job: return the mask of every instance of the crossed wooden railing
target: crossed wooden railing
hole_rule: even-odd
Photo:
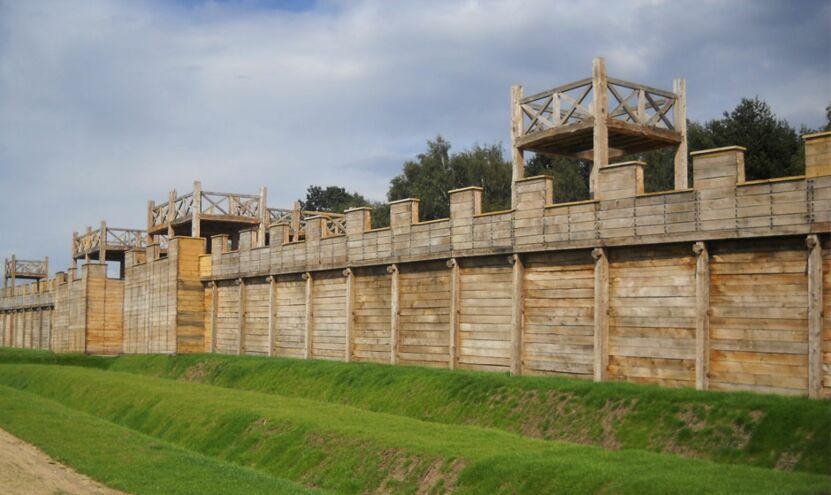
[[[48,277],[48,258],[41,260],[26,260],[18,259],[13,255],[11,259],[6,259],[4,265],[4,271],[6,278],[10,278],[19,274],[30,277],[37,276]]]
[[[107,226],[103,221],[101,227],[94,230],[90,228],[84,233],[80,235],[74,233],[72,242],[73,252],[73,258],[77,258],[95,252],[100,252],[108,250],[113,250],[124,251],[135,248],[142,248],[146,247],[146,232],[143,230],[112,227]]]
[[[197,194],[191,192],[175,198],[173,202],[169,201],[155,205],[151,210],[151,228],[185,219],[192,217],[195,209],[204,215],[219,216],[238,216],[254,218],[260,218],[260,207],[261,199],[259,195],[229,193],[202,191]]]
[[[323,212],[307,210],[301,210],[297,202],[294,208],[290,209],[280,208],[269,208],[269,216],[271,224],[281,223],[289,225],[290,240],[297,241],[305,239],[305,234],[307,219],[314,217],[322,217],[324,220],[325,236],[345,235],[346,231],[345,224],[345,217],[343,214],[331,212]]]
[[[595,117],[595,112],[591,102],[595,90],[593,80],[588,78],[528,96],[520,100],[523,117],[523,125],[522,134],[526,135],[568,125],[585,122]],[[606,87],[611,97],[608,116],[610,119],[647,126],[675,130],[674,119],[672,112],[678,100],[678,94],[615,78],[607,78]]]

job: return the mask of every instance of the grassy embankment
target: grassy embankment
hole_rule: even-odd
[[[397,493],[413,493],[425,487],[438,494],[454,487],[459,493],[761,493],[820,493],[828,486],[830,477],[715,463],[641,451],[612,451],[594,447],[532,439],[494,429],[433,423],[329,403],[175,381],[97,369],[17,364],[0,366],[0,384],[85,412],[194,452],[255,469],[269,475],[346,493],[359,493],[378,490]],[[8,416],[2,416],[0,423],[5,428]]]
[[[245,390],[317,400],[440,423],[473,425],[504,430],[535,438],[576,442],[614,448],[656,451],[723,462],[828,474],[831,466],[831,401],[814,401],[802,398],[744,393],[704,393],[686,389],[671,389],[622,383],[595,383],[561,378],[519,378],[493,373],[478,373],[380,365],[209,355],[96,357],[13,350],[0,351],[0,362],[36,362],[82,365]]]

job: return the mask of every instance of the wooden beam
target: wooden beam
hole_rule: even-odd
[[[524,264],[520,254],[514,254],[509,257],[509,262],[513,265],[512,276],[512,306],[511,329],[511,373],[518,376],[522,374],[522,344],[523,322],[523,292]]]
[[[275,344],[276,326],[276,302],[275,300],[277,293],[276,277],[270,275],[266,279],[269,285],[268,298],[268,343],[267,356],[272,357]]]
[[[107,230],[107,226],[106,221],[102,220],[100,225],[99,236],[99,263],[106,263],[106,246]]]
[[[218,289],[216,281],[211,281],[209,285],[211,289],[211,322],[210,326],[211,338],[211,343],[210,352],[215,353],[217,352],[217,332],[218,324],[217,326],[218,304]]]
[[[399,270],[397,265],[394,264],[387,267],[387,271],[391,274],[391,319],[390,342],[390,364],[397,364],[398,358],[398,348],[400,317],[400,293]]]
[[[810,235],[805,239],[808,250],[807,272],[808,276],[808,397],[813,398],[820,398],[823,386],[822,379],[822,342],[823,274],[821,246],[817,235]]]
[[[709,298],[710,278],[709,255],[705,242],[696,242],[693,246],[693,251],[696,255],[696,270],[695,274],[696,288],[696,328],[695,333],[696,345],[695,364],[696,390],[708,390],[709,356]]]
[[[458,346],[460,322],[461,304],[460,270],[458,261],[455,257],[447,261],[447,266],[451,269],[450,280],[450,295],[451,299],[450,314],[449,343],[448,367],[452,370],[456,368],[458,359]]]
[[[168,212],[167,219],[168,224],[167,231],[168,238],[169,240],[173,238],[175,234],[173,227],[173,223],[176,217],[176,202],[177,194],[175,189],[169,192]]]
[[[305,327],[304,348],[304,358],[308,359],[312,358],[313,319],[313,310],[312,306],[313,298],[313,279],[310,272],[306,272],[302,276],[306,283],[305,288],[305,316],[304,323]]]
[[[243,355],[245,352],[245,284],[244,279],[240,278],[236,280],[239,288],[238,297],[238,336],[237,355]]]
[[[291,241],[295,242],[299,240],[300,220],[301,212],[300,203],[299,201],[295,201],[292,208],[291,219]]]
[[[262,247],[266,246],[266,234],[268,226],[270,220],[269,213],[267,206],[267,187],[261,187],[259,197],[259,217],[258,233],[257,246]]]
[[[512,171],[512,208],[515,208],[517,203],[516,187],[515,185],[516,181],[524,177],[524,156],[523,152],[517,145],[519,139],[522,135],[523,131],[523,118],[521,106],[521,101],[523,97],[523,87],[519,85],[514,85],[511,89],[511,125]]]
[[[153,200],[149,200],[147,204],[147,229],[148,235],[147,244],[153,244],[155,236],[149,233],[153,230],[153,211],[155,208],[155,203]],[[73,238],[77,236],[77,234],[73,232]],[[73,264],[74,262],[74,252],[73,250]]]
[[[193,193],[191,215],[191,237],[197,238],[201,236],[201,212],[202,192],[201,181],[195,181]]]
[[[673,111],[674,115],[674,130],[682,135],[681,143],[676,148],[674,160],[674,186],[675,190],[687,189],[688,185],[688,158],[687,135],[686,110],[686,87],[685,80],[681,79],[676,79],[673,84],[673,91],[677,96]]]
[[[343,270],[343,274],[346,278],[345,285],[345,309],[344,313],[345,319],[345,351],[344,359],[346,363],[351,362],[352,358],[352,349],[354,337],[354,323],[355,319],[354,302],[354,274],[350,267]]]
[[[593,126],[593,149],[594,155],[590,179],[590,193],[595,194],[597,187],[599,169],[608,165],[609,161],[607,117],[608,117],[608,102],[607,79],[605,64],[605,59],[598,57],[593,60],[592,78],[593,108],[594,119]]]
[[[593,362],[594,372],[594,381],[598,382],[605,380],[608,366],[609,296],[609,264],[606,248],[594,248],[591,254],[595,261],[594,274],[594,358]]]

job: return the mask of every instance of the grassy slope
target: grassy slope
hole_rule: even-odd
[[[120,371],[201,382],[226,387],[325,401],[448,424],[467,424],[502,429],[532,437],[561,440],[620,448],[661,451],[725,462],[771,467],[777,466],[828,475],[831,458],[831,401],[813,401],[801,398],[757,395],[746,393],[705,393],[684,389],[671,389],[622,383],[595,383],[559,378],[512,377],[493,373],[476,373],[355,363],[351,364],[303,360],[210,355],[90,357],[15,350],[0,350],[0,362],[39,362],[96,366]]]
[[[26,392],[0,385],[0,426],[18,437],[35,444],[54,458],[110,486],[139,495],[147,494],[184,495],[196,493],[205,494],[225,494],[235,490],[247,494],[301,494],[309,491],[285,480],[276,479],[266,474],[185,450],[162,441]]]
[[[766,493],[820,493],[829,486],[829,477],[713,463],[639,451],[617,451],[531,439],[500,431],[476,427],[438,424],[332,404],[92,369],[30,365],[1,365],[0,383],[37,394],[203,454],[255,468],[272,475],[353,494],[383,488],[394,493],[413,493],[428,478],[437,493],[458,482],[459,493],[591,493],[600,491],[618,493]]]

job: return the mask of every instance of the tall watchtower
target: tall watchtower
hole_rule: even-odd
[[[672,92],[607,76],[604,58],[594,58],[591,77],[524,97],[522,86],[513,86],[511,92],[511,130],[513,173],[513,182],[524,177],[524,151],[592,161],[592,167],[589,188],[593,196],[597,184],[598,169],[609,165],[610,159],[666,147],[675,147],[674,174],[675,190],[687,188],[687,145],[685,80],[675,79]]]

